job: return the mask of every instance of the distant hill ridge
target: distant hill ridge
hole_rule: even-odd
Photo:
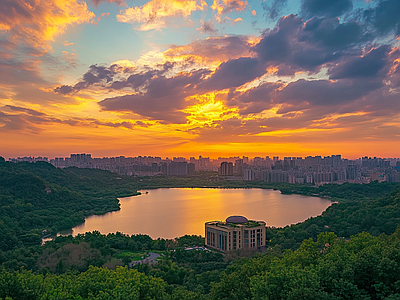
[[[55,233],[64,229],[69,229],[83,222],[85,217],[94,214],[100,214],[119,209],[119,203],[117,197],[137,194],[137,184],[129,178],[106,171],[91,169],[80,169],[74,168],[58,169],[45,162],[31,163],[6,163],[3,158],[0,162],[0,241],[0,249],[6,251],[22,244],[26,246],[40,244],[44,229],[47,234]],[[116,180],[117,177],[122,179]]]

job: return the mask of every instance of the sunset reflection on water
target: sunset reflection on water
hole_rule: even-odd
[[[268,226],[280,227],[301,222],[312,216],[320,215],[332,202],[325,199],[295,195],[282,195],[279,191],[258,189],[223,189],[201,188],[175,188],[171,189],[161,189],[149,190],[147,195],[144,190],[142,195],[124,198],[120,199],[121,207],[120,211],[108,213],[101,216],[92,216],[87,218],[85,223],[73,229],[73,235],[90,231],[97,230],[104,234],[118,231],[127,234],[147,234],[154,238],[172,238],[188,234],[204,235],[204,223],[213,220],[222,220],[231,215],[243,215],[250,219],[257,220],[264,220]]]

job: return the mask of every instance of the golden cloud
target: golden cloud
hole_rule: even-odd
[[[221,16],[229,13],[233,11],[237,11],[237,12],[245,10],[248,5],[248,1],[234,0],[222,0],[220,3],[220,0],[214,0],[213,5],[210,7],[217,12],[216,13],[215,17],[218,22],[222,22]]]
[[[192,12],[199,10],[203,10],[207,3],[202,0],[153,0],[139,7],[131,7],[121,11],[117,16],[117,21],[124,23],[137,23],[142,24],[136,30],[146,31],[154,29],[158,29],[166,27],[166,25],[170,18],[181,17],[185,18],[191,15]]]
[[[169,61],[190,60],[197,63],[202,66],[205,66],[213,70],[217,68],[222,62],[241,57],[247,57],[252,55],[250,49],[253,37],[249,36],[236,36],[232,37],[226,36],[228,37],[210,37],[204,40],[195,41],[189,44],[178,46],[172,46],[164,52],[165,59]]]
[[[231,19],[233,18],[226,17],[226,19],[231,21],[231,25],[232,27],[235,23],[243,21],[243,19],[239,17],[240,18]]]
[[[94,13],[88,10],[86,2],[73,0],[36,0],[32,1],[24,0],[16,0],[11,4],[7,1],[0,5],[0,30],[7,31],[8,36],[13,40],[23,40],[35,47],[46,49],[50,48],[48,42],[54,40],[54,37],[64,32],[69,25],[88,22],[94,17]]]

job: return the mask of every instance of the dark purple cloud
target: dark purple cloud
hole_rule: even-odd
[[[227,102],[228,105],[233,106],[239,107],[240,111],[240,114],[244,115],[249,114],[258,113],[266,109],[272,108],[274,104],[273,98],[275,95],[278,88],[282,87],[282,83],[266,83],[254,88],[253,88],[241,93],[239,92],[234,92],[229,94]]]
[[[265,73],[265,68],[262,63],[258,60],[254,58],[246,57],[242,57],[242,58],[230,60],[226,62],[220,64],[213,75],[208,79],[203,82],[199,85],[199,89],[208,91],[211,90],[221,90],[229,88],[238,87],[246,83],[251,81]]]
[[[382,95],[382,88],[384,85],[381,80],[372,78],[368,79],[354,79],[350,80],[346,79],[333,81],[331,80],[308,80],[302,79],[292,82],[285,86],[281,83],[266,83],[241,93],[237,92],[230,93],[227,102],[228,106],[238,107],[240,114],[244,115],[258,113],[264,110],[279,106],[278,114],[288,114],[298,111],[308,111],[312,109],[320,112],[312,115],[307,114],[308,117],[320,117],[324,112],[328,114],[336,111],[342,113],[353,112],[363,108],[365,104],[357,101],[378,90]],[[351,107],[349,110],[343,109],[343,107]]]
[[[196,93],[195,87],[201,80],[203,76],[209,74],[209,70],[200,70],[190,73],[183,73],[171,78],[160,76],[151,80],[147,87],[145,92],[141,93],[105,99],[99,103],[103,110],[118,111],[129,111],[149,118],[163,121],[167,123],[186,123],[186,114],[179,111],[185,108],[188,104],[184,99]]]
[[[291,46],[291,42],[298,34],[303,22],[302,19],[294,15],[290,15],[279,20],[278,24],[274,30],[265,32],[264,36],[260,42],[254,47],[254,51],[259,55],[261,59],[268,62],[273,61],[278,62],[282,62],[288,59],[291,54],[292,50]]]
[[[372,8],[367,9],[363,11],[363,16],[367,22],[371,24],[375,27],[379,34],[386,34],[392,31],[398,36],[400,35],[400,21],[399,17],[400,13],[400,1],[396,0],[380,0],[377,6]]]
[[[142,90],[147,87],[150,83],[152,78],[159,76],[163,76],[167,72],[171,70],[175,65],[175,63],[167,62],[162,65],[160,69],[150,69],[147,71],[137,73],[130,75],[127,79],[114,81],[109,87],[111,89],[115,89],[130,88],[134,90],[140,89]]]
[[[87,88],[96,84],[103,83],[105,84],[111,82],[117,73],[115,70],[115,65],[110,67],[95,65],[91,65],[88,70],[83,76],[82,80],[73,86],[68,86],[64,85],[54,89],[55,92],[61,94],[70,94]]]
[[[352,9],[352,0],[303,0],[301,7],[303,15],[307,17],[320,16],[331,17],[335,17],[339,16]]]
[[[75,90],[74,87],[66,85],[61,85],[63,86],[56,87],[54,90],[54,92],[59,93],[57,94],[67,95],[71,94],[76,91]]]
[[[329,70],[329,74],[331,79],[355,78],[372,78],[377,77],[380,72],[384,67],[388,65],[389,53],[392,47],[385,45],[378,48],[372,50],[364,56],[360,57],[352,57],[341,62],[337,65],[333,67]]]
[[[316,80],[310,81],[302,79],[291,83],[278,93],[277,94],[277,100],[281,103],[300,103],[305,102],[311,105],[329,105],[327,106],[341,105],[357,99],[383,86],[383,84],[379,81],[355,80],[338,80],[333,82],[328,80]]]
[[[135,89],[146,86],[150,79],[156,75],[159,72],[155,70],[151,70],[149,71],[131,75],[125,80],[117,80],[113,82],[110,86],[111,89],[117,89],[115,90],[122,89],[128,87]]]
[[[307,21],[300,40],[305,42],[329,49],[340,50],[345,50],[352,46],[364,41],[367,39],[361,24],[355,21],[351,21],[343,23],[342,24],[338,18],[316,18],[316,17]]]
[[[151,69],[147,71],[138,72],[135,70],[128,70],[117,65],[105,66],[94,65],[90,66],[88,71],[84,74],[81,80],[73,86],[64,85],[55,88],[53,92],[60,94],[71,94],[96,86],[112,89],[117,89],[130,88],[134,90],[138,88],[145,88],[149,82],[150,79],[156,76],[162,76],[169,71],[175,66],[175,63],[167,62],[162,65],[156,66],[159,68]],[[122,76],[126,77],[130,73],[135,73],[124,79],[118,79]]]
[[[273,30],[265,32],[261,40],[253,49],[261,59],[271,65],[282,65],[281,68],[284,73],[279,75],[294,73],[300,71],[318,72],[324,64],[338,60],[349,52],[355,52],[354,46],[359,47],[364,40],[363,33],[360,25],[354,21],[346,23],[339,23],[338,19],[315,18],[310,20],[304,24],[303,19],[291,14],[281,19]]]

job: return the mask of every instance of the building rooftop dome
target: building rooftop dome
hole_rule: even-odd
[[[226,220],[227,223],[247,223],[248,221],[248,219],[246,217],[242,216],[229,216]]]

